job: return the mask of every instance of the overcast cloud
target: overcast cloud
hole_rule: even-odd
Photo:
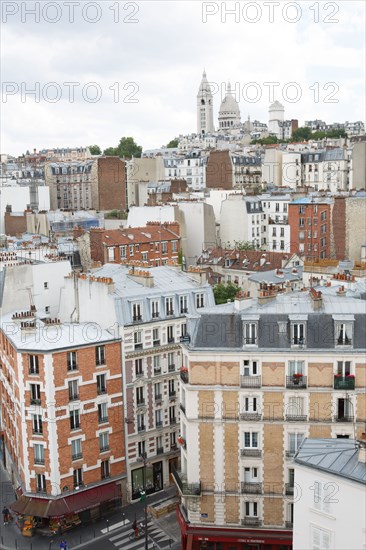
[[[311,2],[204,2],[194,1],[94,2],[72,1],[16,2],[3,0],[2,5],[1,68],[2,89],[1,106],[1,153],[20,154],[32,148],[76,146],[98,143],[102,148],[118,144],[120,137],[132,135],[144,149],[159,147],[178,135],[196,131],[196,96],[204,67],[208,80],[221,90],[229,79],[240,100],[242,121],[249,116],[267,123],[270,98],[265,82],[280,82],[273,97],[285,105],[285,118],[298,118],[301,126],[305,120],[319,118],[327,122],[365,120],[365,1]],[[214,95],[215,125],[221,99],[221,91]],[[223,13],[227,10],[239,7],[236,17]],[[293,81],[298,85],[288,87],[284,94],[282,88]],[[25,91],[36,89],[36,98]],[[73,8],[74,22],[69,20]],[[61,95],[58,101],[53,101],[57,94]],[[93,102],[99,92],[100,99]],[[293,101],[301,93],[301,99]],[[36,10],[36,16],[29,11]]]

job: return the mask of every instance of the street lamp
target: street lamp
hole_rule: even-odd
[[[144,453],[140,455],[141,456],[137,459],[139,462],[143,462],[143,490],[140,494],[141,499],[144,503],[144,508],[145,528],[145,550],[148,550],[148,539],[147,510],[146,489],[146,467],[148,463],[147,462],[145,453]]]

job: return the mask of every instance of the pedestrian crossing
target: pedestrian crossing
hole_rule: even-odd
[[[109,541],[113,543],[116,548],[126,550],[145,550],[145,538],[144,534],[137,539],[129,539],[132,532],[131,522],[123,526],[116,535],[109,537]],[[174,541],[163,531],[155,525],[152,521],[148,521],[148,540],[149,544],[148,546],[149,550],[162,550],[170,547],[170,543]]]

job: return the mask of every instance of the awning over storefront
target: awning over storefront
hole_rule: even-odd
[[[120,486],[115,483],[110,483],[102,485],[86,490],[80,492],[76,492],[69,496],[53,500],[24,496],[24,495],[10,505],[11,510],[16,513],[24,515],[35,516],[46,518],[51,517],[58,517],[73,513],[78,513],[97,506],[101,503],[121,498]]]

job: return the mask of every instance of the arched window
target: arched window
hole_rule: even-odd
[[[205,105],[205,101],[203,98],[201,101],[201,105]]]

